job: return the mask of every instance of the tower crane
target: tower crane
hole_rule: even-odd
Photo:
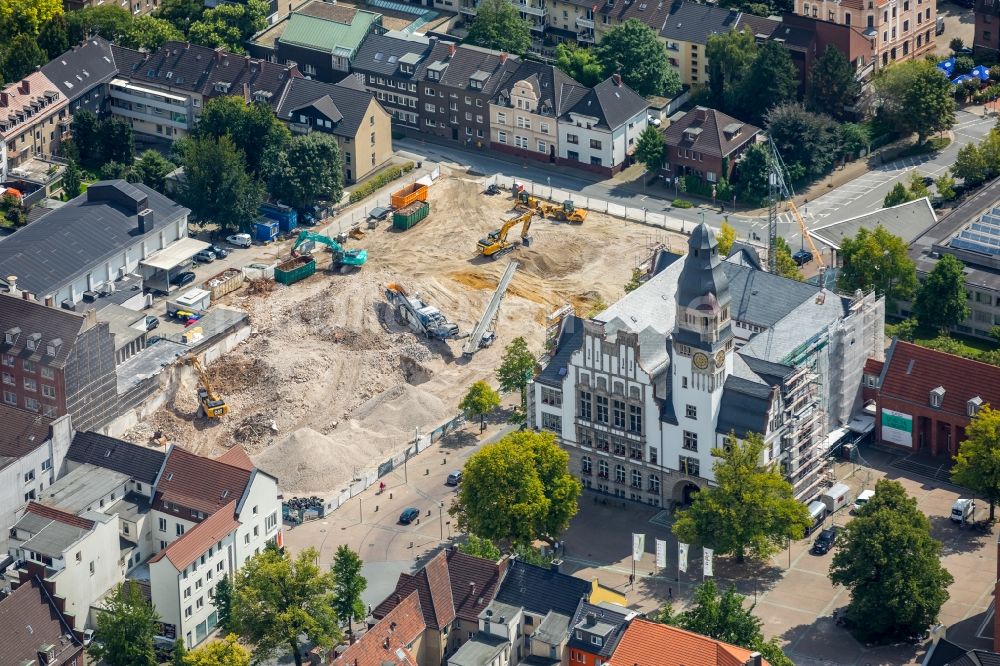
[[[818,265],[820,273],[820,285],[825,284],[823,278],[827,267],[809,232],[805,222],[794,202],[794,191],[786,178],[787,169],[773,141],[769,140],[768,160],[769,170],[768,178],[769,188],[768,235],[768,267],[770,272],[776,273],[777,239],[777,209],[778,203],[781,198],[787,199],[790,208],[804,238],[808,244]]]

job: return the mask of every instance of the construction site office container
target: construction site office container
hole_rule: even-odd
[[[391,196],[391,204],[394,209],[401,209],[417,201],[426,201],[427,197],[427,186],[419,183],[414,183],[395,192]]]
[[[265,244],[272,242],[279,236],[279,226],[278,222],[264,218],[254,223],[253,233],[253,237],[255,241]]]
[[[274,273],[274,279],[282,284],[289,285],[301,280],[315,273],[316,263],[314,259],[310,257],[301,256],[289,260],[277,266]]]
[[[277,221],[282,232],[288,232],[295,228],[298,223],[298,214],[295,209],[283,204],[277,203],[263,203],[259,208],[259,213],[272,220]]]
[[[400,230],[406,230],[412,227],[422,220],[426,218],[429,213],[430,207],[426,201],[418,201],[395,211],[393,214],[393,227]]]

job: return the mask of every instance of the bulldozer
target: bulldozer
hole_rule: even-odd
[[[520,215],[504,221],[502,227],[489,232],[487,236],[479,240],[477,244],[477,250],[483,256],[496,259],[512,251],[517,247],[517,243],[508,242],[507,237],[510,230],[518,224],[522,224],[520,239],[520,244],[526,247],[531,245],[532,239],[528,234],[535,211],[529,210]]]
[[[194,368],[199,377],[200,384],[197,391],[199,406],[198,417],[204,416],[213,419],[221,418],[227,414],[229,410],[227,403],[216,393],[209,380],[207,373],[195,355],[185,356],[185,361]]]
[[[515,206],[516,210],[533,211],[543,218],[548,217],[552,219],[574,223],[583,223],[587,216],[587,210],[575,207],[573,200],[564,200],[562,205],[545,201],[530,195],[524,191],[520,191],[518,201]]]

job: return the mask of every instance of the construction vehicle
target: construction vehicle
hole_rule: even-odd
[[[395,309],[398,322],[408,326],[417,333],[431,339],[445,340],[461,337],[457,325],[448,321],[439,310],[425,303],[415,294],[411,296],[403,286],[397,283],[389,283],[386,288],[386,298]]]
[[[214,419],[224,417],[229,411],[227,403],[216,393],[209,380],[207,373],[195,355],[189,355],[185,357],[186,363],[193,367],[199,377],[200,384],[197,391],[199,405],[198,416],[203,416]]]
[[[532,211],[536,212],[539,216],[577,224],[584,222],[587,216],[587,211],[576,207],[572,200],[563,200],[562,205],[545,201],[527,194],[523,191],[519,193],[518,202],[515,207],[517,210]]]
[[[482,316],[474,328],[468,340],[463,348],[463,355],[467,357],[471,356],[480,349],[489,347],[496,339],[496,330],[500,306],[501,302],[518,266],[517,262],[511,261],[501,278]]]
[[[367,253],[366,249],[347,250],[338,242],[326,235],[308,231],[301,231],[291,251],[293,258],[298,248],[306,241],[325,244],[329,247],[333,255],[331,267],[340,267],[342,271],[351,268],[359,268],[367,262]]]
[[[518,224],[522,224],[520,243],[526,247],[531,245],[532,239],[528,234],[535,211],[530,210],[520,215],[505,221],[501,228],[491,231],[486,237],[479,240],[477,246],[479,253],[484,256],[496,259],[511,251],[517,247],[517,243],[508,242],[507,237],[510,230]]]

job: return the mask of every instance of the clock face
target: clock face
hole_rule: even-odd
[[[704,369],[708,367],[709,363],[709,359],[707,355],[701,352],[697,352],[693,357],[693,362],[696,368],[700,369]]]
[[[726,356],[725,350],[721,350],[716,353],[715,359],[715,363],[717,367],[721,367],[725,364]]]

